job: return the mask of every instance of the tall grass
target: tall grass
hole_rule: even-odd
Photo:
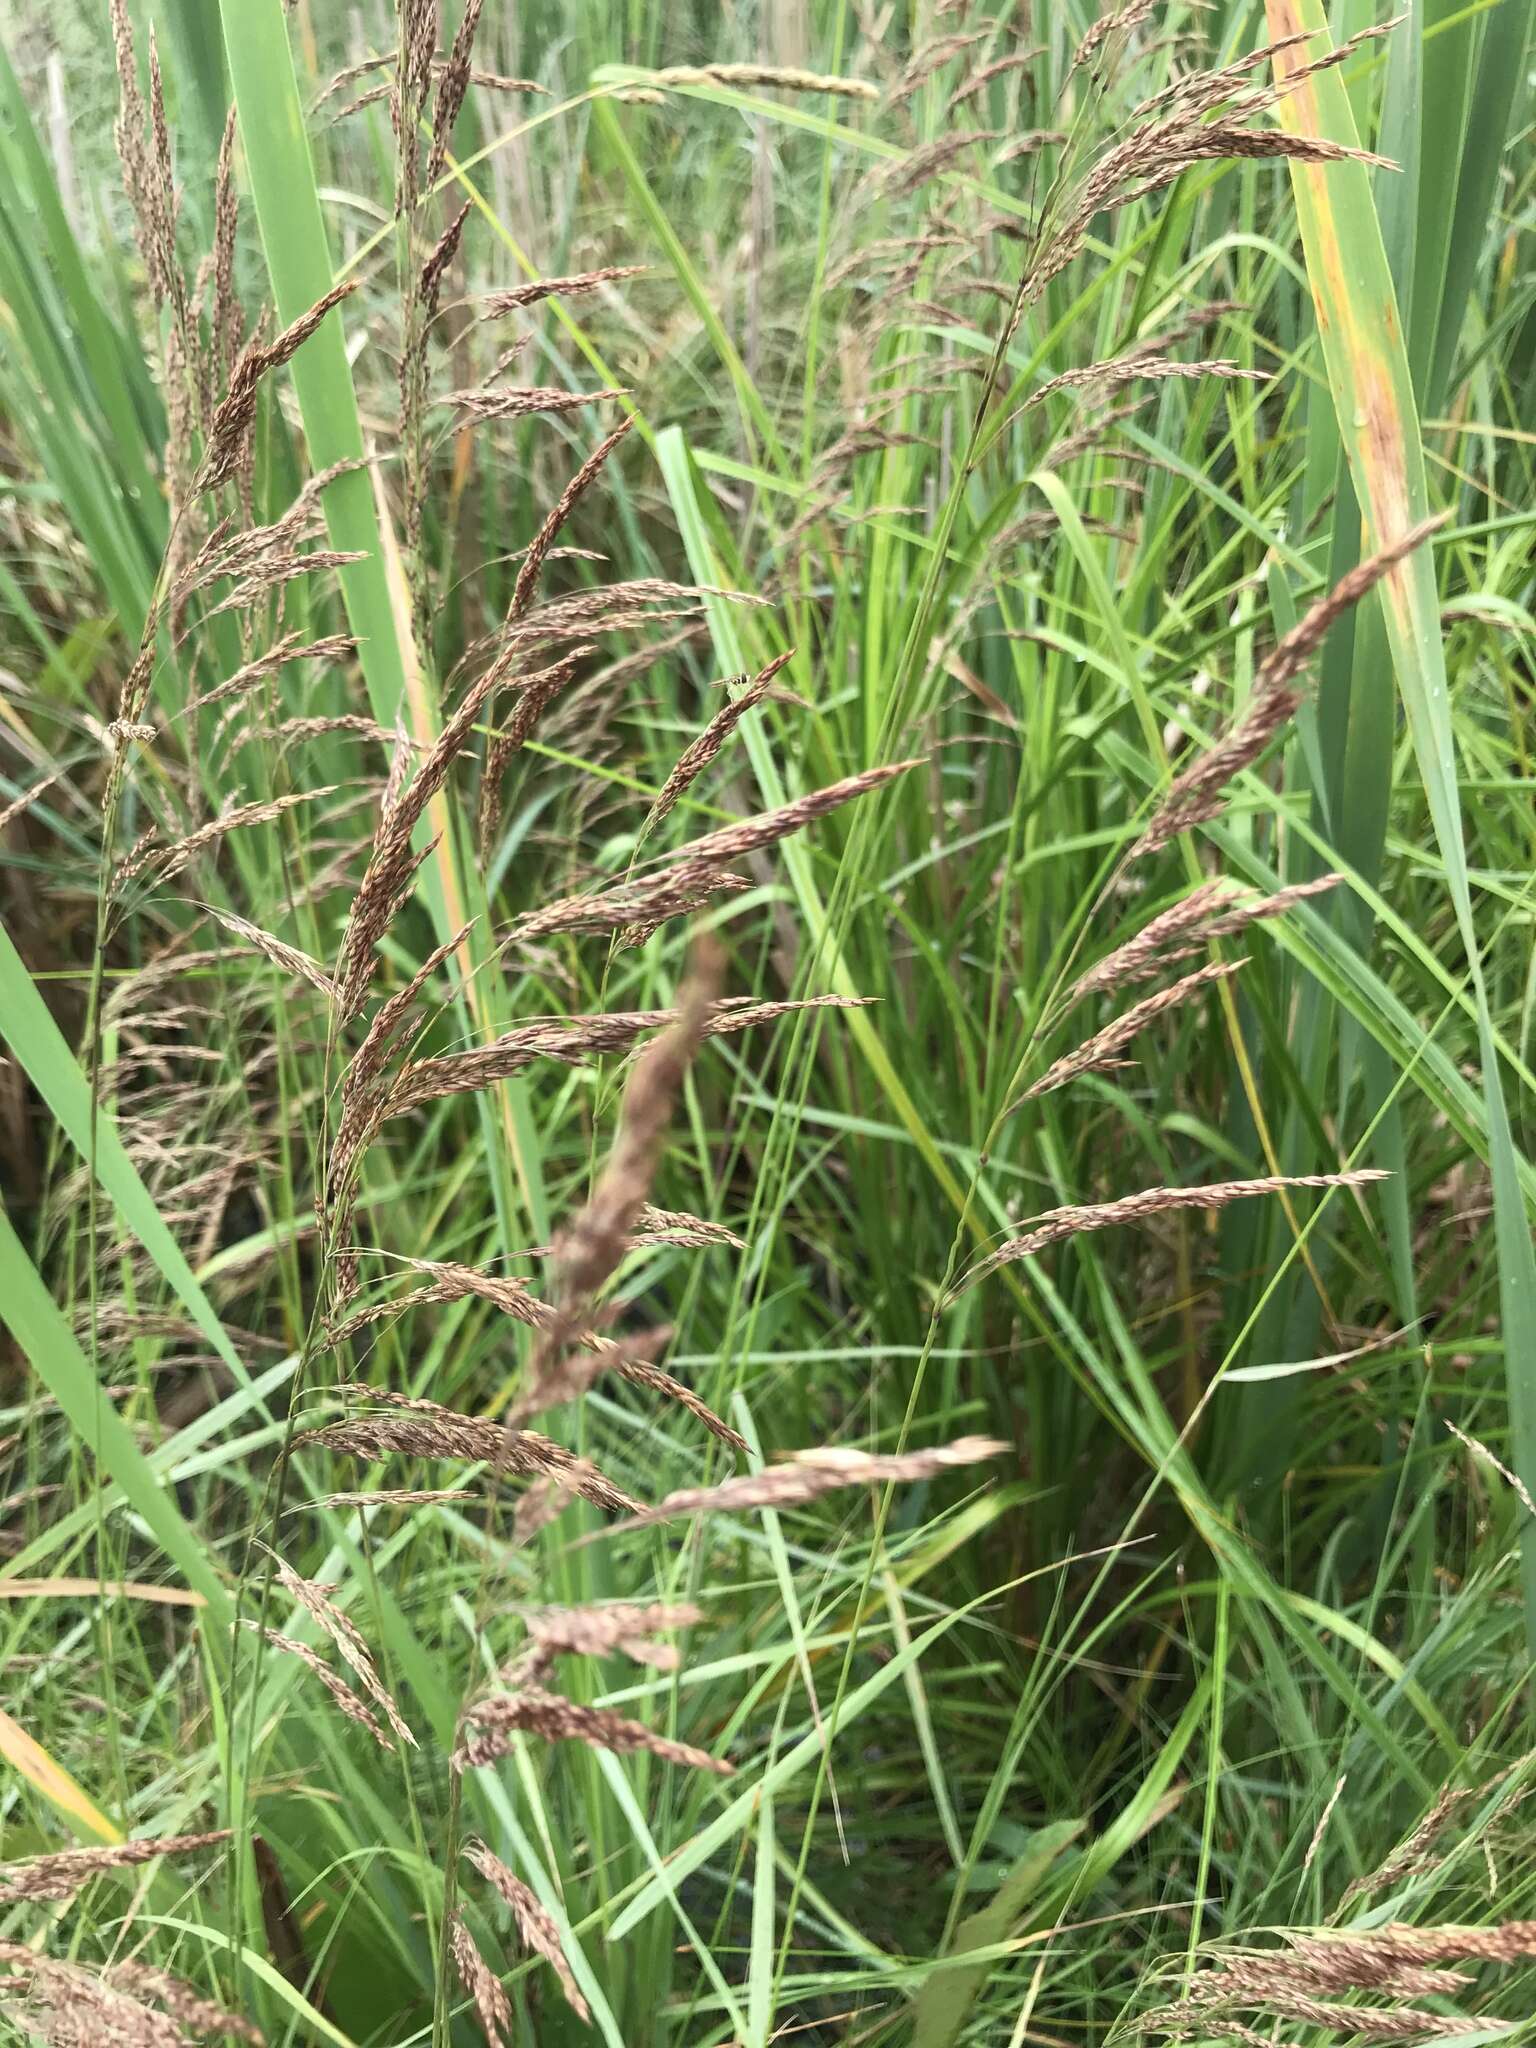
[[[1521,2037],[1530,1994],[1529,1684],[1536,1631],[1536,1273],[1532,1257],[1528,13],[1514,0],[1378,24],[1303,1],[870,16],[831,0],[728,16],[628,6],[327,9],[262,0],[47,10],[7,0],[0,43],[0,403],[7,473],[0,720],[0,1317],[14,1344],[4,1403],[2,2012],[18,2040],[424,2042],[1080,2041],[1141,2027],[1185,2039]]]

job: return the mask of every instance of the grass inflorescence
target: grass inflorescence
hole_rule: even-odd
[[[1529,234],[1525,19],[1517,4],[1325,26],[1314,1],[872,11],[827,0],[685,19],[657,6],[210,4],[0,10],[0,419],[9,482],[0,563],[0,1323],[4,1323],[0,2015],[19,2040],[71,2044],[723,2044],[1518,2039],[1529,2004],[1536,1425],[1531,1038]]]

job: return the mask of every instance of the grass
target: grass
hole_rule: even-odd
[[[4,1326],[0,2022],[17,2040],[346,2044],[892,2042],[1529,2038],[1536,1444],[1532,994],[1529,15],[1513,0],[1427,8],[1388,28],[1302,0],[1043,14],[899,11],[882,34],[838,0],[750,11],[485,6],[456,111],[456,8],[393,10],[132,0],[116,64],[106,9],[0,8],[0,416],[8,491],[0,566],[0,1321]],[[299,343],[291,330],[339,279],[357,286]],[[219,401],[254,377],[248,442]],[[489,317],[486,293],[568,281]],[[1208,91],[1191,79],[1282,44]],[[155,1858],[124,1841],[211,1836]]]

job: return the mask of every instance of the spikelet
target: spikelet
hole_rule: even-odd
[[[410,781],[381,815],[366,868],[344,934],[336,976],[339,1020],[346,1022],[356,1016],[373,978],[376,944],[388,928],[423,856],[412,853],[412,836],[427,807],[445,782],[449,771],[499,678],[494,667],[470,686]]]
[[[1444,520],[1439,518],[1423,521],[1347,573],[1272,650],[1257,671],[1248,708],[1226,734],[1175,777],[1132,852],[1132,858],[1159,848],[1183,831],[1218,814],[1225,785],[1262,755],[1273,736],[1288,723],[1301,698],[1295,682],[1322,644],[1334,622],[1413,552]]]
[[[568,1361],[545,1406],[573,1397],[600,1375],[610,1371],[681,1406],[720,1439],[743,1451],[746,1442],[692,1391],[653,1363],[649,1353],[670,1339],[671,1331],[664,1328],[618,1342],[589,1329],[572,1329],[572,1319],[553,1304],[539,1299],[519,1280],[445,1262],[414,1260],[406,1262],[434,1277],[429,1285],[409,1294],[363,1308],[327,1330],[325,1340],[331,1348],[352,1340],[372,1325],[419,1306],[447,1303],[469,1297],[482,1299],[520,1323],[540,1332],[548,1342],[575,1343],[591,1354],[589,1361]],[[515,1422],[536,1411],[523,1398],[511,1413]],[[427,1404],[432,1413],[448,1414],[433,1404]]]
[[[552,297],[572,297],[589,293],[611,283],[646,274],[649,266],[630,265],[608,267],[570,275],[534,280],[517,287],[484,293],[477,302],[484,310],[485,317],[496,318],[525,309]]]
[[[65,770],[60,769],[42,778],[0,810],[0,832],[29,810],[46,792],[64,779]]]
[[[751,886],[748,879],[707,863],[683,862],[655,874],[629,878],[600,891],[556,899],[517,919],[503,936],[506,947],[534,945],[558,935],[580,932],[618,932],[624,945],[640,943],[666,921],[704,909],[715,896],[739,893]]]
[[[344,1491],[328,1494],[311,1502],[300,1503],[284,1511],[290,1514],[310,1511],[314,1509],[390,1507],[408,1509],[477,1498],[471,1490],[458,1488],[390,1489],[370,1491]]]
[[[441,171],[472,74],[472,50],[484,0],[465,0],[451,48],[438,73],[437,93],[425,179],[430,187]]]
[[[102,1977],[109,1990],[125,1991],[139,2003],[157,2003],[174,2023],[199,2037],[218,2036],[251,2044],[251,2048],[263,2048],[264,2037],[253,2022],[201,1994],[169,1972],[136,1960],[112,1964]]]
[[[181,1855],[220,1845],[230,1839],[230,1830],[216,1830],[175,1836],[139,1838],[113,1844],[66,1850],[0,1865],[0,1903],[57,1901],[67,1899],[101,1872],[135,1867],[165,1855]]]
[[[285,1592],[319,1624],[373,1701],[378,1706],[396,1735],[410,1747],[417,1747],[416,1740],[378,1676],[369,1648],[353,1622],[328,1596],[334,1588],[301,1578],[284,1560],[269,1552],[274,1558],[278,1580]]]
[[[252,825],[271,822],[299,805],[314,802],[336,793],[335,784],[270,800],[237,807],[208,822],[189,835],[165,848],[153,846],[153,833],[146,835],[112,873],[108,895],[116,897],[127,883],[147,871],[155,883],[162,883],[180,872],[197,853],[217,844],[232,831]]]
[[[723,973],[723,961],[717,947],[696,947],[693,965],[679,995],[675,1020],[648,1046],[634,1065],[624,1094],[619,1131],[613,1150],[581,1214],[556,1240],[555,1255],[564,1297],[561,1306],[589,1301],[616,1268],[649,1194],[677,1094],[706,1032]]]
[[[581,1461],[563,1447],[534,1432],[508,1428],[494,1419],[467,1417],[432,1403],[407,1404],[376,1389],[361,1389],[369,1399],[412,1411],[334,1423],[302,1433],[294,1442],[372,1460],[389,1455],[404,1455],[426,1460],[446,1459],[464,1463],[481,1463],[519,1475],[566,1473],[582,1498],[609,1512],[634,1511],[640,1505],[593,1467],[591,1475],[577,1469]]]
[[[679,862],[719,866],[742,858],[775,843],[921,765],[921,759],[916,757],[869,769],[792,800],[777,808],[728,825],[688,843],[681,851]]]
[[[576,410],[605,398],[626,395],[616,388],[597,392],[576,392],[544,387],[505,387],[497,389],[474,388],[447,393],[438,403],[455,406],[465,418],[478,424],[522,419],[541,414],[556,415]]]
[[[109,1984],[100,1974],[84,1966],[39,1955],[19,1942],[0,1941],[0,1959],[10,1972],[0,1983],[5,2008],[17,2011],[29,2034],[49,2048],[185,2048],[186,2036],[170,2014],[153,2011],[125,1990]],[[25,1992],[24,2004],[12,1995],[13,1987]]]
[[[213,414],[201,466],[193,488],[206,493],[231,479],[240,464],[255,415],[260,384],[269,373],[285,365],[318,328],[328,313],[358,287],[355,278],[334,286],[266,346],[255,340],[248,344],[232,372],[227,393]]]
[[[1221,881],[1205,882],[1080,976],[1064,998],[1068,1007],[1090,994],[1117,990],[1155,977],[1171,964],[1192,956],[1213,939],[1238,934],[1254,923],[1284,915],[1294,903],[1333,889],[1345,878],[1334,871],[1307,882],[1291,885],[1267,897],[1245,900]]]
[[[767,697],[778,674],[793,659],[793,648],[771,660],[745,687],[740,696],[727,702],[713,716],[702,734],[688,746],[672,769],[640,827],[640,840],[665,819],[684,793],[717,756],[743,717]]]
[[[890,1454],[872,1454],[829,1446],[797,1451],[783,1463],[758,1472],[735,1475],[714,1486],[680,1489],[666,1496],[660,1503],[613,1527],[629,1529],[685,1515],[764,1508],[785,1509],[808,1504],[827,1493],[851,1487],[889,1483],[908,1483],[933,1477],[946,1470],[984,1461],[1001,1455],[1009,1448],[999,1440],[975,1437],[928,1449]]]
[[[1136,1004],[1131,1010],[1114,1019],[1077,1049],[1059,1058],[1026,1092],[1026,1099],[1038,1097],[1088,1073],[1099,1071],[1116,1062],[1115,1056],[1149,1024],[1170,1011],[1180,1008],[1204,988],[1235,975],[1247,960],[1207,964]]]
[[[1322,1188],[1345,1187],[1356,1188],[1390,1177],[1379,1169],[1352,1169],[1335,1173],[1270,1177],[1189,1187],[1150,1188],[1101,1204],[1069,1205],[1043,1213],[1026,1233],[1001,1245],[962,1279],[954,1291],[956,1295],[998,1268],[1033,1254],[1070,1236],[1139,1221],[1151,1215],[1174,1210],[1215,1210],[1236,1200],[1256,1197],[1295,1187]]]
[[[601,472],[609,458],[630,432],[636,418],[632,414],[596,446],[564,488],[559,498],[546,516],[525,555],[516,580],[508,614],[509,621],[521,620],[532,603],[546,559],[580,499]]]
[[[545,1058],[563,1065],[583,1065],[598,1054],[627,1051],[642,1034],[674,1023],[676,1011],[641,1011],[542,1021],[518,1026],[482,1047],[413,1061],[403,1068],[381,1103],[381,1118],[395,1117],[452,1094],[477,1091]],[[824,996],[797,1000],[719,1005],[704,1022],[701,1034],[707,1038],[736,1033],[802,1011],[863,1007],[873,999]]]
[[[418,300],[429,321],[435,317],[438,309],[443,281],[457,251],[463,232],[473,208],[473,201],[466,200],[445,229],[423,263],[417,289]]]
[[[344,660],[356,652],[356,642],[349,635],[334,635],[304,644],[296,631],[285,635],[264,654],[247,663],[207,691],[189,700],[177,716],[183,716],[245,694],[259,682],[292,662],[311,659],[330,662]]]
[[[496,735],[488,748],[480,782],[477,817],[478,846],[482,862],[488,864],[499,827],[502,783],[509,761],[527,744],[547,707],[568,687],[582,659],[595,650],[589,645],[578,645],[557,663],[536,672],[515,677],[519,695],[506,729]]]
[[[662,1633],[692,1626],[702,1619],[702,1610],[690,1603],[626,1603],[603,1606],[544,1609],[525,1617],[533,1653],[528,1669],[539,1676],[559,1654],[598,1656],[620,1654],[649,1667],[665,1671],[677,1670],[680,1658],[674,1645],[659,1640]]]
[[[490,2048],[505,2048],[506,2034],[513,2025],[512,2008],[504,1987],[486,1963],[472,1937],[461,1913],[455,1911],[450,1917],[448,1929],[449,1948],[461,1982],[474,2007],[479,2024]]]
[[[366,1704],[325,1662],[310,1646],[284,1633],[264,1626],[247,1616],[241,1624],[276,1650],[293,1657],[315,1676],[324,1687],[344,1717],[363,1727],[383,1749],[394,1749],[390,1737]]]
[[[518,1731],[537,1734],[551,1741],[573,1740],[618,1753],[645,1752],[672,1763],[723,1776],[733,1775],[734,1766],[698,1748],[659,1735],[645,1724],[610,1710],[583,1705],[535,1686],[525,1686],[512,1693],[494,1695],[471,1704],[465,1711],[452,1761],[456,1770],[484,1766],[507,1754]]]
[[[873,100],[879,97],[879,88],[869,81],[814,73],[802,69],[746,63],[720,63],[701,66],[672,66],[647,74],[647,82],[660,87],[715,84],[737,87],[758,87]]]
[[[553,1967],[567,2003],[583,2022],[590,2021],[590,2008],[578,1987],[564,1952],[558,1927],[531,1889],[481,1842],[466,1844],[465,1857],[511,1909],[523,1947],[540,1956]]]
[[[686,1213],[659,1209],[647,1203],[643,1205],[637,1223],[637,1235],[632,1241],[636,1246],[651,1242],[695,1248],[723,1245],[743,1253],[747,1248],[745,1241],[724,1225]]]
[[[333,984],[319,964],[311,956],[279,939],[240,916],[204,904],[203,909],[220,925],[284,971],[303,980],[328,997],[334,994]]]

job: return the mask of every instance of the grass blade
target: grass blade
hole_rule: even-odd
[[[1292,178],[1327,372],[1362,517],[1366,549],[1378,550],[1428,514],[1429,502],[1417,412],[1393,285],[1367,172],[1358,162],[1325,166],[1292,164]],[[1428,549],[1420,548],[1382,581],[1379,602],[1471,978],[1477,1011],[1489,1139],[1514,1467],[1526,1487],[1536,1486],[1536,1260],[1502,1085],[1474,924],[1434,570]],[[1358,140],[1345,89],[1336,68],[1309,77],[1279,105],[1287,128],[1353,146]],[[1277,39],[1306,30],[1313,59],[1327,48],[1320,0],[1266,0],[1270,30]],[[1522,1535],[1522,1578],[1529,1650],[1536,1658],[1536,1528]],[[1281,71],[1303,61],[1293,50],[1276,59]]]
[[[84,1158],[90,1157],[90,1085],[4,927],[0,924],[0,1031],[60,1126]],[[100,1111],[96,1131],[96,1170],[100,1183],[203,1334],[242,1383],[247,1378],[244,1365],[105,1112]]]
[[[222,0],[221,13],[240,129],[279,319],[288,324],[319,300],[335,281],[304,123],[281,0]],[[369,475],[362,469],[340,476],[324,495],[331,544],[338,550],[360,550],[364,557],[339,571],[349,621],[356,639],[375,718],[391,726],[404,692],[405,676]],[[290,365],[314,470],[364,457],[363,437],[339,311],[333,311]]]
[[[228,1627],[233,1611],[224,1582],[204,1544],[183,1517],[172,1496],[163,1489],[122,1419],[103,1397],[71,1327],[52,1298],[4,1211],[0,1211],[0,1315],[45,1388],[56,1400],[77,1435],[103,1469],[121,1488],[125,1498],[189,1586],[205,1595],[208,1617],[222,1629]]]

